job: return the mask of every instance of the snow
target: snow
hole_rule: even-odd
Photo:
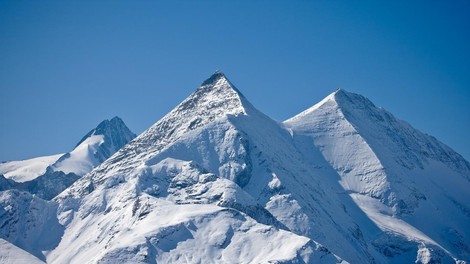
[[[18,247],[10,243],[5,240],[0,238],[0,263],[9,264],[43,264],[44,262]]]
[[[56,247],[63,233],[63,228],[58,222],[56,215],[57,205],[53,202],[43,200],[29,193],[16,190],[0,191],[0,224],[3,228],[0,229],[0,237],[28,252],[38,258],[44,261],[46,252]]]
[[[72,151],[61,156],[50,168],[54,171],[61,171],[67,174],[69,173],[73,173],[79,176],[82,176],[89,172],[108,158],[135,137],[135,136],[127,127],[119,117],[115,117],[110,120],[104,120],[94,129],[87,133]]]
[[[99,149],[100,145],[104,143],[104,135],[92,135],[84,141],[73,150],[64,156],[54,164],[53,163],[52,167],[54,171],[61,171],[65,173],[74,173],[78,175],[83,175],[90,171],[100,163],[95,157],[95,155]]]
[[[362,96],[342,90],[338,90],[308,110],[284,122],[291,132],[299,148],[309,160],[319,160],[318,153],[337,171],[340,177],[331,179],[328,182],[337,180],[361,210],[383,231],[416,243],[424,243],[428,247],[435,247],[431,251],[441,259],[446,255],[462,259],[470,259],[469,250],[470,237],[468,225],[469,210],[464,201],[470,201],[470,195],[467,191],[470,187],[470,164],[459,155],[435,139],[418,131],[405,122],[397,119]],[[417,253],[423,255],[424,250]]]
[[[221,259],[230,262],[266,262],[271,260],[292,262],[301,260],[310,263],[322,256],[322,262],[340,262],[339,258],[318,243],[303,235],[292,233],[265,208],[265,204],[257,201],[262,198],[267,202],[270,198],[254,196],[243,189],[251,190],[258,183],[269,189],[267,181],[263,183],[265,175],[272,181],[273,173],[259,175],[262,181],[253,181],[251,160],[252,140],[240,128],[259,121],[261,126],[269,124],[266,130],[274,130],[270,135],[281,132],[281,141],[290,141],[289,135],[278,124],[257,111],[246,100],[223,76],[219,76],[200,88],[180,105],[104,163],[78,181],[55,199],[59,204],[59,220],[67,227],[60,245],[47,257],[50,263],[86,260],[90,255],[97,256],[93,261],[101,260],[111,262],[120,259],[137,262],[147,258],[172,262],[191,257],[190,261],[211,263]],[[160,244],[156,243],[169,235],[160,235],[161,232],[175,234]],[[274,183],[274,189],[282,189],[281,183]],[[219,232],[224,229],[222,223],[228,223],[227,232]],[[187,216],[179,213],[179,208],[191,215]],[[60,254],[66,249],[71,251],[69,255]],[[142,252],[143,256],[136,256],[134,252]],[[296,158],[291,156],[286,163]],[[197,209],[198,215],[191,212]],[[267,170],[265,166],[258,170]],[[268,245],[262,241],[271,241]],[[243,120],[252,117],[256,119]]]
[[[415,240],[413,241],[423,242],[439,246],[436,242],[419,230],[406,222],[400,219],[393,216],[393,210],[382,203],[378,200],[365,195],[355,194],[350,195],[359,206],[374,223],[384,231],[393,233],[399,235],[404,236],[408,239]]]
[[[33,222],[42,227],[45,222],[59,227],[48,245],[40,241],[30,246],[25,242],[8,241],[50,263],[347,263],[422,263],[437,262],[448,263],[470,259],[468,219],[470,215],[468,190],[470,165],[456,153],[433,138],[414,129],[361,96],[339,90],[304,112],[282,123],[275,122],[252,106],[222,73],[218,72],[202,84],[197,90],[163,118],[52,200],[48,202],[13,193],[4,193],[4,212],[10,212],[14,208],[30,208],[29,202],[14,203],[9,201],[31,201],[55,213],[46,218],[41,215]],[[74,150],[54,165],[75,172],[83,168],[76,161],[92,161],[102,153],[102,146],[107,142],[98,129],[87,134]],[[5,225],[15,227],[21,214],[4,213]],[[42,232],[40,228],[28,233],[32,237]],[[27,215],[32,213],[26,209],[16,209]]]
[[[0,175],[0,189],[3,190],[15,189],[27,191],[41,198],[49,200],[54,197],[68,187],[76,180],[96,167],[135,137],[120,118],[115,117],[110,120],[105,120],[83,137],[72,151],[64,154],[47,157],[42,157],[25,161],[14,161],[0,164],[0,169],[4,169],[6,178]]]
[[[32,159],[17,161],[12,161],[4,162],[0,163],[0,174],[3,174],[7,178],[13,180],[17,182],[24,182],[33,180],[46,172],[46,168],[58,160],[63,154],[54,155],[34,158]]]

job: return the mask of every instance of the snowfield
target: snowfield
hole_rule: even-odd
[[[455,152],[432,137],[418,131],[360,95],[338,90],[308,110],[282,123],[273,120],[256,109],[228,80],[222,73],[217,72],[207,80],[191,95],[148,129],[127,144],[112,144],[113,155],[100,161],[101,146],[121,136],[115,136],[112,129],[109,133],[90,132],[75,149],[58,160],[49,168],[82,175],[69,187],[49,201],[15,190],[1,192],[0,259],[6,263],[25,258],[48,263],[459,263],[470,260],[470,210],[467,204],[470,199],[470,164]],[[26,238],[17,234],[26,233]]]
[[[7,178],[13,180],[17,182],[24,182],[33,180],[46,172],[47,167],[55,163],[63,154],[58,154],[56,155],[35,158],[26,160],[4,162],[0,163],[0,174],[4,175],[6,179]]]

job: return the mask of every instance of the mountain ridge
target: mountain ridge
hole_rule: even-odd
[[[0,165],[0,174],[4,173],[1,190],[14,189],[25,190],[42,198],[49,200],[65,189],[82,176],[101,163],[128,142],[135,137],[119,117],[115,117],[110,120],[103,120],[97,127],[93,129],[84,136],[73,150],[64,154],[37,158],[23,161],[19,161],[7,162]]]
[[[379,226],[385,230],[392,230],[417,241],[425,241],[468,258],[469,252],[460,246],[469,243],[470,234],[465,223],[469,210],[461,202],[470,199],[465,190],[469,185],[469,178],[468,162],[441,142],[413,128],[407,123],[396,118],[388,112],[376,106],[366,98],[343,90],[329,95],[321,102],[283,123],[300,139],[298,145],[307,142],[312,148],[305,148],[304,155],[308,156],[311,149],[317,149],[340,175],[339,182],[366,214]],[[458,239],[452,238],[453,242],[445,239],[450,233],[455,233]],[[430,224],[424,224],[419,218],[426,218]],[[434,211],[446,211],[436,215],[429,214]]]
[[[63,235],[52,242],[57,246],[41,255],[26,248],[21,248],[50,263],[78,262],[97,263],[127,262],[140,263],[156,262],[253,263],[277,262],[288,263],[452,263],[470,259],[470,232],[466,224],[470,214],[465,202],[470,198],[466,191],[470,187],[465,160],[452,168],[453,160],[460,157],[406,123],[400,121],[362,96],[338,89],[319,103],[282,123],[275,121],[255,108],[221,72],[217,72],[166,115],[90,172],[79,179],[48,203],[57,207],[57,214],[49,220],[63,227]],[[11,215],[0,212],[0,219],[10,219]]]

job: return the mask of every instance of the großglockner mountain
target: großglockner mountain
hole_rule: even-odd
[[[216,72],[191,95],[156,123],[49,202],[25,197],[29,194],[16,191],[1,192],[0,258],[15,262],[15,256],[7,248],[17,253],[18,257],[53,263],[285,263],[453,263],[470,260],[469,208],[470,164],[459,155],[435,139],[418,131],[361,96],[340,89],[304,112],[282,123],[276,122],[256,109],[220,72]],[[31,239],[11,239],[12,226],[27,233]],[[27,226],[53,226],[46,240],[33,240],[50,231]],[[45,208],[37,218],[33,210],[24,207]]]
[[[135,136],[127,127],[119,117],[115,117],[110,120],[103,120],[97,127],[93,129],[83,137],[72,151],[67,153],[18,161],[12,161],[0,163],[0,179],[0,190],[13,189],[25,190],[42,198],[47,199],[51,199],[69,186],[76,180],[107,159],[119,149],[133,139]]]

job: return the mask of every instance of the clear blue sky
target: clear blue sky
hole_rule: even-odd
[[[470,0],[440,1],[177,1],[4,1],[0,5],[0,160],[23,159],[69,151],[91,129],[104,119],[120,116],[134,132],[139,133],[155,122],[196,89],[200,83],[218,69],[222,70],[256,107],[276,120],[284,120],[311,106],[339,87],[362,94],[420,130],[436,137],[470,159]]]

